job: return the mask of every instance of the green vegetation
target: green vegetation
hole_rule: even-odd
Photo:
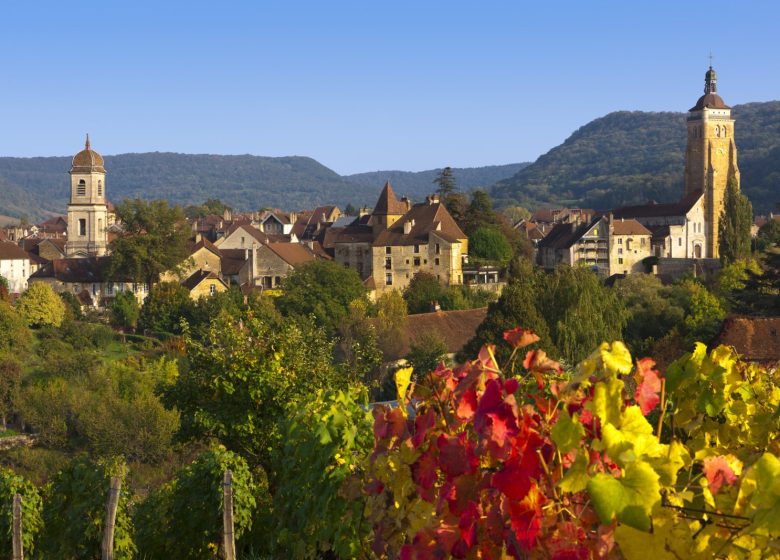
[[[475,263],[496,265],[502,267],[507,265],[513,255],[512,247],[502,233],[497,229],[487,226],[481,226],[472,233],[469,238],[469,256],[472,257]]]
[[[501,206],[519,204],[531,208],[541,205],[566,205],[601,209],[633,204],[642,204],[649,200],[668,202],[679,200],[682,192],[686,135],[685,115],[681,113],[648,113],[623,111],[608,114],[585,125],[576,131],[565,141],[510,178],[498,182],[490,192]],[[736,140],[743,192],[749,198],[757,212],[764,213],[773,208],[777,198],[777,178],[780,168],[780,101],[733,106],[732,114],[737,122]]]
[[[34,282],[21,296],[17,304],[16,309],[27,324],[32,327],[40,327],[48,325],[59,326],[65,318],[66,308],[63,299],[58,296],[49,285],[41,282]]]
[[[419,271],[411,280],[403,294],[409,314],[433,312],[437,303],[442,310],[449,310],[470,309],[484,307],[495,299],[495,294],[467,286],[455,286],[445,287],[434,274]]]
[[[719,249],[721,261],[726,264],[747,259],[751,254],[751,229],[753,222],[753,216],[752,205],[746,196],[740,192],[737,182],[732,179],[728,183],[724,201],[724,208],[719,221]]]

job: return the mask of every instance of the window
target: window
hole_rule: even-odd
[[[435,245],[435,254],[440,254],[440,245],[441,244],[437,243]]]
[[[385,282],[388,286],[392,285],[392,273],[388,272],[385,277]]]
[[[646,242],[645,238],[641,238],[640,241],[640,246],[644,247],[645,245],[645,240]]]
[[[215,284],[211,284],[209,287],[209,292],[211,296],[214,296],[216,293],[216,286]]]
[[[622,238],[618,238],[618,244],[621,244],[622,246],[623,240]]]
[[[77,186],[77,196],[82,197],[86,196],[86,184],[84,179],[80,180]]]
[[[389,246],[388,245],[385,249],[385,253],[388,255],[392,254],[391,253],[391,247]]]
[[[92,285],[92,295],[95,296],[96,296],[98,292],[97,286],[94,282]]]
[[[437,256],[437,258],[435,258],[435,265],[438,266],[439,266],[440,262],[440,260]]]
[[[242,247],[244,246],[245,242],[245,237],[242,236],[240,239],[240,243]]]
[[[114,288],[113,283],[108,282],[106,286],[106,295],[113,295]]]
[[[420,266],[421,262],[421,261],[420,257],[414,257],[414,266]]]
[[[621,248],[618,249],[618,254],[621,255],[623,254],[623,249]]]
[[[623,264],[623,259],[621,256],[619,259],[618,257],[618,262],[619,264]]]
[[[626,243],[626,247],[629,252],[631,250],[632,240],[630,239],[628,239]]]
[[[389,257],[385,259],[385,269],[387,270],[391,270],[392,268],[392,259]]]
[[[138,285],[137,283],[133,283],[132,286],[133,293],[137,293],[138,291]]]
[[[414,253],[416,254],[420,252],[420,247],[417,243],[415,246],[414,244]]]
[[[102,181],[99,180],[98,183],[98,187],[97,192],[98,196],[102,196],[103,194],[103,190]]]
[[[149,287],[148,283],[144,283],[141,288],[142,290],[142,292],[144,292],[148,293],[149,289]]]
[[[678,246],[680,246],[681,248],[682,244],[682,238],[678,238]]]
[[[278,286],[281,284],[281,278],[280,276],[276,276],[275,279],[275,285]]]
[[[79,236],[86,236],[86,219],[83,219],[83,218],[78,220],[78,226]]]
[[[99,234],[102,233],[103,229],[103,221],[101,217],[99,220],[98,218],[98,232]]]

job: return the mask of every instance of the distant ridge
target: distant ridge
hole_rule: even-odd
[[[594,120],[577,130],[562,144],[554,148],[508,179],[499,181],[490,191],[499,205],[521,204],[530,208],[552,205],[569,205],[605,209],[648,201],[669,202],[679,199],[682,193],[686,132],[685,113],[653,113],[620,111]],[[780,199],[780,100],[736,105],[732,112],[735,119],[735,139],[737,144],[742,188],[753,204],[755,213],[769,212]]]
[[[348,180],[357,184],[379,184],[389,180],[397,192],[419,198],[435,190],[434,179],[441,172],[441,168],[416,172],[412,172],[395,170],[367,172],[343,176]],[[469,191],[478,188],[488,188],[498,181],[512,176],[531,163],[517,163],[511,164],[466,168],[452,168],[458,190]]]

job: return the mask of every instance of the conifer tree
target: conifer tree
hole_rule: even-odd
[[[741,193],[736,181],[732,178],[728,182],[724,204],[724,208],[720,218],[719,229],[719,250],[721,261],[725,264],[748,258],[751,252],[752,205],[746,196]]]
[[[437,185],[437,193],[443,201],[449,198],[456,190],[456,181],[450,166],[443,168],[434,180],[433,183]]]

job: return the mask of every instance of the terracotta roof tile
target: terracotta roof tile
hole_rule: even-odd
[[[373,215],[402,215],[407,212],[407,207],[405,203],[397,199],[397,198],[388,180],[381,192],[379,198],[373,211]]]
[[[760,317],[732,316],[725,320],[716,339],[716,344],[723,344],[731,346],[746,360],[767,363],[775,363],[780,361],[780,317]]]
[[[616,235],[652,235],[652,232],[647,228],[634,219],[629,219],[625,220],[613,220],[612,224],[613,226],[613,233]]]
[[[269,243],[267,247],[285,261],[293,267],[316,260],[316,256],[307,246],[297,243]]]

